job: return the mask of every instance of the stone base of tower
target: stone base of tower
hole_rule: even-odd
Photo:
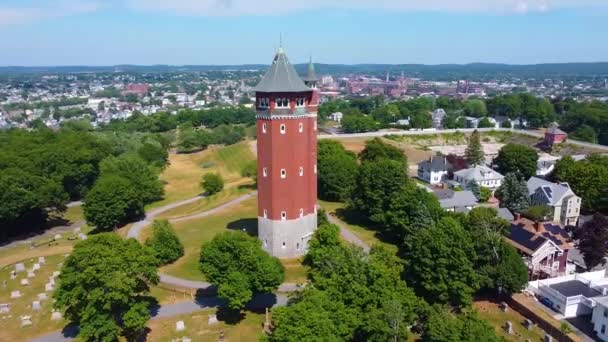
[[[296,258],[305,255],[308,250],[308,245],[317,227],[317,214],[314,213],[295,220],[273,220],[262,217],[258,217],[258,236],[262,243],[263,249],[273,256],[280,258]]]

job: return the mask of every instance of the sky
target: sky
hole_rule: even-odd
[[[275,51],[281,43],[293,63],[306,62],[310,56],[315,62],[349,64],[367,63],[418,64],[470,63],[477,62],[519,64],[608,61],[608,0],[305,0],[0,0],[0,66],[110,65],[125,64],[150,65],[156,64],[197,65],[269,64]]]

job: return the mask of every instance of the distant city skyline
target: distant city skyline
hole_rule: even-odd
[[[1,66],[46,66],[79,65],[104,66],[124,64],[145,65],[215,65],[268,64],[279,44],[279,36],[283,35],[283,45],[292,63],[304,63],[311,55],[315,62],[333,64],[385,63],[390,64],[464,64],[475,62],[517,64],[608,61],[608,46],[603,43],[608,35],[608,1],[600,0],[380,0],[375,2],[360,0],[275,0],[257,1],[235,0],[61,0],[52,2],[39,0],[3,0],[0,6],[0,34],[2,38]]]

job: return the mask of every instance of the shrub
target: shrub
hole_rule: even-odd
[[[201,184],[204,191],[210,196],[215,194],[223,190],[224,186],[224,181],[219,173],[208,173],[203,176]]]
[[[166,265],[175,261],[184,255],[184,248],[170,223],[166,220],[158,220],[153,222],[153,230],[152,237],[146,240],[145,244],[153,249],[155,257],[156,257],[160,265]]]

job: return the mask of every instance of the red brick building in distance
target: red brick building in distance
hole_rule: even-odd
[[[131,93],[136,94],[139,96],[145,96],[149,93],[151,88],[150,85],[146,84],[128,84],[123,92],[123,94],[127,94]]]
[[[298,75],[281,47],[276,54],[270,68],[255,89],[256,97],[258,178],[258,235],[264,248],[269,254],[281,258],[292,258],[304,255],[307,251],[309,242],[317,226],[316,200],[317,196],[317,110],[318,102],[317,79],[311,62],[305,83]]]
[[[548,128],[545,133],[545,137],[544,139],[545,145],[550,147],[554,145],[554,144],[558,144],[564,142],[567,138],[567,133],[559,129],[557,124],[553,122]]]

